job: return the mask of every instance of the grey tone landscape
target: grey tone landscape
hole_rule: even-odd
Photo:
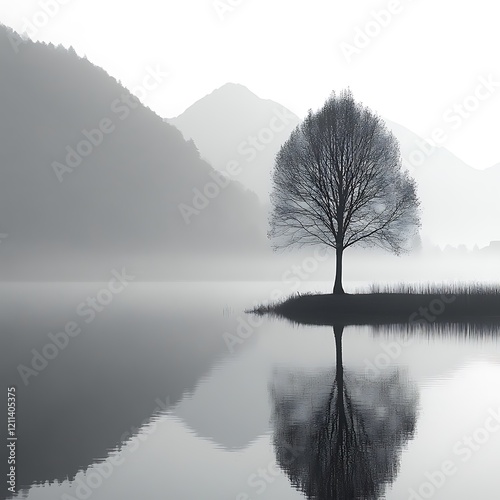
[[[497,469],[500,446],[500,283],[500,155],[497,142],[500,80],[496,16],[490,3],[370,2],[249,2],[232,0],[130,4],[42,0],[0,4],[0,369],[5,404],[1,414],[1,498],[39,500],[208,499],[397,500],[497,498],[500,485]]]

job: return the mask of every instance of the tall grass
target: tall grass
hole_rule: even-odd
[[[370,284],[368,293],[377,294],[406,294],[429,295],[437,295],[444,294],[460,296],[496,296],[500,295],[500,284],[474,282],[472,283],[407,283],[385,284]]]
[[[251,313],[259,315],[270,314],[276,314],[276,310],[281,306],[286,303],[292,300],[297,299],[301,297],[315,295],[315,292],[301,292],[297,291],[286,297],[283,297],[278,300],[269,302],[264,304],[258,305],[251,309],[247,309],[243,312],[247,313]]]

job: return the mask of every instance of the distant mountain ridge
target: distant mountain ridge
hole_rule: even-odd
[[[497,192],[500,182],[500,164],[485,170],[476,169],[465,163],[444,147],[435,147],[425,145],[423,139],[408,129],[396,123],[386,120],[388,126],[399,140],[403,162],[417,181],[422,211],[422,233],[434,243],[442,245],[448,244],[455,245],[464,244],[470,246],[478,243],[484,245],[490,241],[500,239],[500,227],[497,222],[500,218],[500,203]]]
[[[197,101],[179,116],[166,120],[180,129],[186,139],[193,139],[201,155],[218,170],[226,172],[228,164],[237,165],[240,170],[233,177],[258,195],[260,200],[267,204],[271,188],[271,174],[275,156],[292,131],[300,121],[299,117],[282,105],[271,100],[262,99],[241,84],[228,83]]]

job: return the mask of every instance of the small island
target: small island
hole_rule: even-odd
[[[379,289],[375,286],[368,293],[346,294],[298,294],[278,303],[259,306],[251,311],[256,314],[269,314],[283,317],[297,323],[315,325],[388,325],[395,324],[423,328],[447,323],[491,326],[500,325],[500,289],[493,286],[487,287],[479,285],[448,287],[406,287],[402,285],[397,287]]]

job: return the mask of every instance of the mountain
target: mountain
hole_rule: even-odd
[[[458,245],[463,244],[471,246],[477,243],[487,244],[490,240],[500,240],[500,227],[497,222],[500,218],[500,203],[497,196],[497,190],[500,183],[500,164],[485,170],[475,169],[465,163],[444,147],[432,147],[416,134],[396,123],[386,120],[386,124],[400,142],[401,151],[403,162],[417,182],[422,212],[422,234],[426,239],[443,246],[447,244]]]
[[[93,279],[106,276],[115,266],[132,265],[144,279],[157,279],[155,265],[163,265],[163,278],[182,277],[180,260],[186,261],[186,271],[192,262],[204,269],[200,258],[249,255],[265,251],[268,245],[265,233],[264,214],[256,196],[236,182],[222,178],[199,154],[194,144],[183,139],[181,132],[143,105],[112,77],[73,51],[27,40],[17,45],[11,42],[19,36],[7,27],[0,26],[0,240],[0,279]]]
[[[243,85],[228,83],[196,102],[180,115],[167,121],[180,129],[186,139],[192,139],[203,157],[217,169],[223,172],[235,167],[238,171],[233,177],[258,195],[264,203],[268,203],[271,186],[271,174],[276,154],[299,122],[299,117],[283,106],[271,100],[261,99]]]

